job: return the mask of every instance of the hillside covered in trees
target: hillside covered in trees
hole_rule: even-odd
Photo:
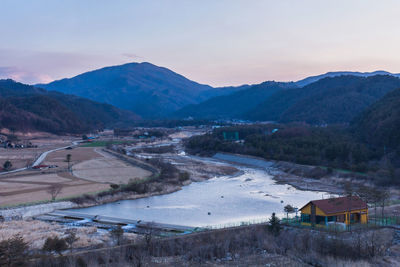
[[[211,133],[205,135],[192,137],[186,141],[187,151],[192,154],[211,155],[217,152],[224,152],[250,155],[264,158],[269,160],[286,161],[300,164],[318,166],[326,170],[333,169],[341,169],[353,171],[369,177],[379,184],[400,184],[400,153],[387,150],[380,146],[375,146],[360,138],[358,134],[350,131],[348,127],[339,126],[317,127],[304,124],[264,124],[262,125],[250,125],[223,127],[216,129]],[[226,139],[227,133],[237,133],[241,142]],[[382,131],[386,132],[389,129],[383,126]],[[398,135],[398,131],[392,135]]]
[[[369,106],[381,98],[387,93],[392,91],[400,87],[400,79],[396,77],[387,75],[377,75],[369,77],[341,76],[329,78],[325,78],[302,88],[287,90],[278,92],[246,114],[245,118],[253,120],[269,121],[290,122],[298,121],[313,124],[349,123]]]
[[[393,75],[366,75],[365,78],[362,74],[348,75],[342,75],[338,75],[317,77],[306,82],[304,87],[300,87],[294,82],[266,82],[226,95],[214,97],[200,103],[186,106],[174,113],[173,116],[177,118],[214,119],[241,119],[253,121],[300,122],[317,125],[328,124],[349,123],[371,105],[381,98],[387,93],[400,87],[400,79]]]
[[[110,104],[122,109],[129,110],[147,119],[153,119],[166,118],[178,109],[190,104],[196,104],[215,96],[227,94],[246,87],[229,87],[215,88],[192,81],[179,74],[172,71],[166,68],[157,66],[146,62],[140,63],[132,63],[116,66],[112,66],[83,73],[77,76],[52,82],[48,84],[41,84],[37,86],[50,90],[53,90],[68,94],[72,94],[83,97],[88,98],[92,100]]]
[[[366,110],[354,120],[352,130],[365,142],[374,146],[383,147],[387,150],[397,150],[397,152],[400,156],[400,88],[389,93]]]
[[[269,97],[274,94],[285,89],[296,88],[296,84],[292,83],[265,82],[260,84],[252,86],[243,90],[238,91],[228,95],[218,96],[205,101],[199,104],[186,106],[175,113],[174,115],[179,118],[184,118],[191,117],[197,119],[235,119],[243,117],[243,114],[254,108]]]
[[[32,131],[41,131],[59,134],[66,133],[80,133],[115,125],[119,125],[137,120],[139,117],[131,112],[127,111],[123,111],[110,105],[99,103],[83,98],[71,95],[66,95],[62,93],[53,92],[16,82],[12,80],[0,80],[0,127],[10,129],[8,130],[25,132]]]

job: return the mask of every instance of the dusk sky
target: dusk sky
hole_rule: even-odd
[[[47,82],[57,79],[74,76],[83,72],[106,66],[145,61],[168,68],[198,82],[218,86],[259,83],[268,80],[290,81],[331,71],[345,70],[360,71],[384,70],[396,73],[400,72],[400,0],[337,0],[333,1],[313,0],[274,1],[260,0],[203,0],[199,1],[177,0],[110,1],[102,0],[56,0],[0,0],[0,78],[10,78],[27,83]]]

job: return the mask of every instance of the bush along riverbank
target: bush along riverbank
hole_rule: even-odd
[[[173,164],[157,159],[150,159],[145,162],[147,163],[142,163],[138,160],[129,158],[126,156],[120,154],[119,157],[127,162],[139,167],[144,167],[153,173],[150,177],[138,180],[132,180],[125,184],[111,184],[109,190],[95,194],[85,195],[71,199],[71,201],[83,207],[102,204],[124,199],[134,199],[169,193],[180,190],[182,186],[190,183],[190,174],[186,172],[183,172],[176,168]]]
[[[371,146],[359,139],[344,126],[317,127],[301,124],[280,125],[268,124],[266,125],[252,125],[223,127],[215,129],[209,134],[198,136],[194,136],[185,141],[186,151],[192,154],[201,155],[212,155],[218,152],[223,152],[255,156],[269,160],[284,161],[304,165],[320,166],[312,175],[316,178],[336,172],[344,174],[349,173],[355,177],[368,180],[378,185],[400,185],[400,154],[388,148],[385,152],[383,147]]]

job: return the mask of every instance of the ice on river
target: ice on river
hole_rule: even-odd
[[[181,190],[170,194],[134,200],[127,200],[81,209],[75,211],[93,215],[101,215],[129,219],[190,226],[213,226],[259,220],[267,220],[273,212],[284,217],[283,207],[288,204],[300,208],[310,200],[326,198],[328,194],[320,192],[298,190],[290,185],[277,184],[267,172],[261,169],[239,167],[244,173],[234,177],[224,176],[188,185]]]

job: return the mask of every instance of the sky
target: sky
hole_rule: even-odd
[[[171,69],[194,81],[215,86],[223,86],[259,83],[266,80],[291,81],[331,71],[366,71],[383,70],[400,73],[400,15],[400,1],[396,0],[291,0],[125,0],[56,0],[0,0],[0,78],[12,78],[18,81],[31,84],[49,82],[53,80],[74,76],[84,72],[103,67],[131,62],[148,62]]]

